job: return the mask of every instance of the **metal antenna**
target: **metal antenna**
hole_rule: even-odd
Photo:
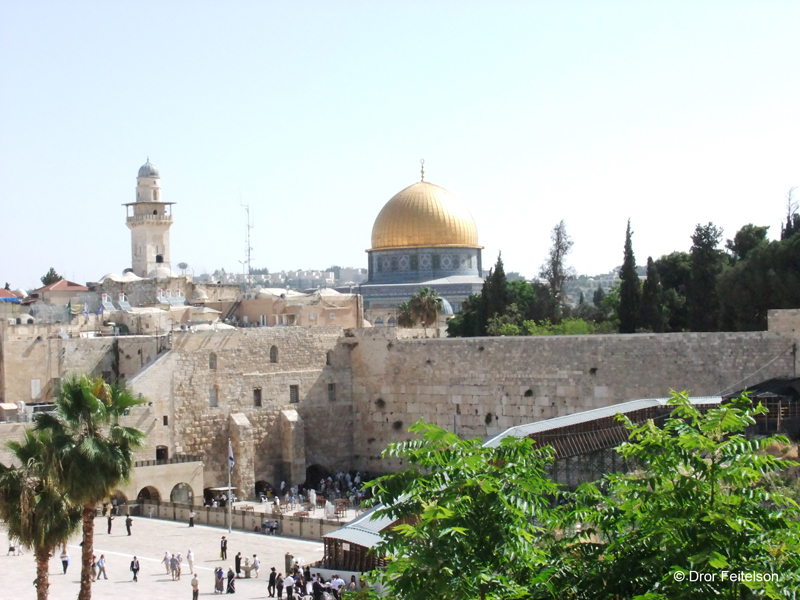
[[[241,193],[240,191],[240,206],[244,207],[247,214],[246,237],[246,263],[247,267],[246,282],[246,287],[249,288],[251,284],[251,250],[252,252],[250,232],[253,227],[250,220],[250,206],[242,204]]]
[[[424,182],[424,165],[425,161],[424,159],[420,159],[421,169],[421,181]]]

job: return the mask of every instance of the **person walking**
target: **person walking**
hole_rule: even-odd
[[[235,575],[232,567],[229,566],[229,569],[227,575],[227,585],[226,594],[235,594]]]
[[[190,574],[193,574],[194,554],[193,552],[190,548],[187,553],[187,557],[186,557],[190,570]]]
[[[222,536],[220,544],[220,558],[224,560],[228,559],[227,558],[227,547],[228,543],[225,536]]]
[[[196,513],[192,510],[189,515],[189,527],[194,527],[194,520]]]
[[[68,566],[69,566],[70,560],[66,550],[66,547],[64,547],[60,556],[61,564],[62,562],[63,573],[66,574]]]
[[[278,573],[276,580],[277,598],[282,598],[282,593],[284,585],[284,580],[281,573]]]
[[[220,594],[224,592],[224,572],[222,567],[218,567],[215,572],[215,594]]]
[[[96,555],[92,555],[91,572],[91,577],[92,581],[96,581],[97,577],[97,560]]]
[[[192,600],[198,600],[199,592],[199,582],[196,574],[195,573],[191,581],[192,591]]]
[[[131,529],[133,521],[130,515],[128,515],[125,520],[125,524],[128,536],[131,536]]]
[[[255,578],[258,578],[259,574],[260,562],[256,554],[254,554],[253,557],[252,566],[253,564],[253,569],[255,572]]]
[[[178,562],[176,556],[173,554],[170,559],[169,566],[170,564],[170,571],[174,582],[177,578]]]
[[[171,559],[169,552],[165,552],[165,555],[161,562],[165,565],[165,568],[166,574],[170,574],[170,557]]]
[[[270,598],[274,598],[276,589],[276,579],[277,575],[275,567],[272,567],[270,573],[268,583],[268,593]]]
[[[114,518],[109,510],[107,517],[107,522],[108,528],[107,526],[107,531],[109,535],[111,534],[112,526],[112,522]]]
[[[140,569],[139,561],[135,555],[131,562],[130,569],[133,574],[133,581],[138,583],[138,573]]]
[[[104,579],[108,579],[106,572],[106,560],[103,553],[97,563],[98,569],[97,580],[99,580],[101,573]]]
[[[180,580],[180,578],[182,570],[182,564],[183,560],[181,555],[179,552],[176,558],[177,566],[177,580]]]
[[[237,578],[240,577],[241,567],[241,563],[242,559],[241,552],[238,552],[236,556],[235,557],[235,573]]]

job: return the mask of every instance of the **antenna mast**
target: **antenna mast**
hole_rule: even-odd
[[[240,205],[245,208],[247,215],[246,238],[246,260],[247,270],[245,283],[247,288],[251,288],[251,253],[252,249],[250,232],[253,227],[250,220],[250,206],[242,204],[241,199],[241,193],[240,196]]]

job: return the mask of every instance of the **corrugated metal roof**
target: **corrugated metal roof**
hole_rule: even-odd
[[[369,548],[377,544],[381,539],[380,532],[384,529],[388,527],[393,523],[393,519],[383,516],[373,519],[373,515],[378,509],[383,508],[383,505],[378,505],[352,521],[346,524],[341,528],[322,536],[324,538],[331,538],[353,543]]]
[[[654,398],[652,399],[640,399],[563,416],[512,427],[485,442],[484,446],[491,447],[498,446],[503,438],[510,436],[519,437],[526,437],[536,433],[544,432],[614,416],[619,413],[625,414],[644,409],[661,406],[666,406],[670,398]],[[689,399],[691,403],[696,405],[711,404],[717,404],[721,403],[721,397],[693,397]]]

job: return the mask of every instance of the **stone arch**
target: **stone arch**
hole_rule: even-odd
[[[193,504],[194,500],[194,493],[191,487],[188,483],[182,482],[175,485],[170,492],[170,502],[189,504]]]
[[[378,317],[374,322],[374,325],[377,326],[383,326],[384,324],[382,317]]]
[[[306,479],[305,483],[307,487],[312,487],[318,490],[320,480],[329,477],[333,475],[328,469],[318,464],[314,464],[306,468]]]
[[[217,356],[215,352],[211,352],[209,355],[209,369],[212,370],[216,370],[217,368]]]
[[[137,496],[137,502],[140,503],[147,501],[156,502],[161,502],[161,494],[158,489],[154,486],[149,485],[142,488],[139,492]]]
[[[391,327],[396,326],[397,324],[397,322],[394,316],[390,316],[387,322],[387,325]]]
[[[268,481],[264,480],[256,480],[255,485],[256,499],[259,499],[262,495],[266,496],[269,491],[271,496],[274,496],[274,487]]]
[[[269,352],[270,356],[270,363],[278,363],[279,359],[279,352],[277,347],[278,346],[272,345]]]

